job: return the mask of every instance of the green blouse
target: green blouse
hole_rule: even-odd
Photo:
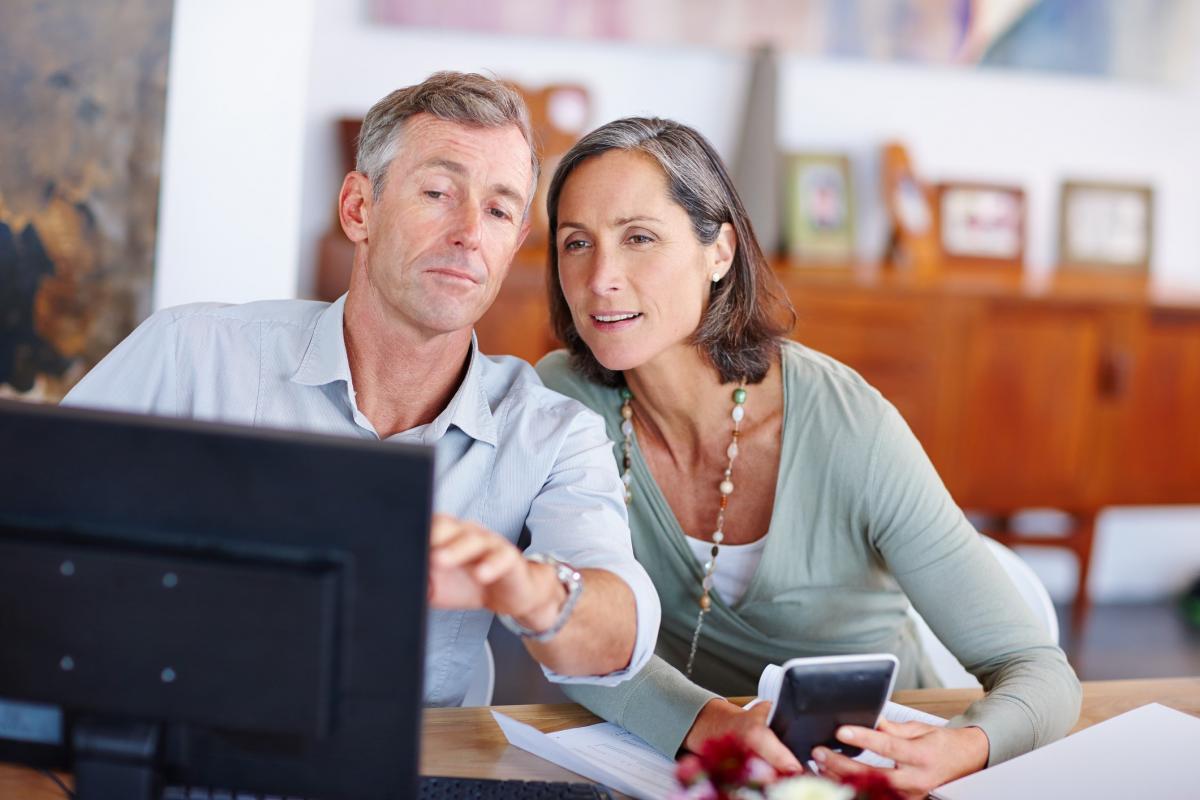
[[[985,731],[990,741],[989,766],[1064,736],[1078,718],[1082,689],[1062,650],[1051,640],[949,494],[922,449],[896,409],[849,367],[799,344],[787,341],[782,348],[784,411],[781,454],[773,512],[761,561],[742,598],[731,607],[715,595],[701,637],[691,682],[682,673],[695,623],[702,572],[678,523],[635,443],[632,456],[633,500],[629,510],[635,553],[656,584],[662,603],[662,622],[655,657],[640,673],[617,687],[565,687],[567,694],[602,717],[633,731],[664,753],[675,756],[702,705],[716,696],[754,695],[763,666],[801,656],[888,652],[900,659],[897,689],[938,686],[906,611],[910,602],[958,659],[984,686],[988,694],[950,722],[952,726],[976,725]],[[620,392],[585,380],[572,370],[565,350],[543,358],[536,368],[547,387],[583,402],[603,416],[620,463]],[[744,447],[740,459],[755,458]]]

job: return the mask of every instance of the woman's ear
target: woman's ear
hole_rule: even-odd
[[[737,247],[737,234],[731,223],[723,223],[716,239],[709,249],[710,255],[709,274],[714,275],[720,275],[723,279],[733,263]]]

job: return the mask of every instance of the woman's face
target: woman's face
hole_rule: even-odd
[[[560,285],[578,331],[599,363],[613,371],[633,370],[665,354],[691,346],[687,341],[697,327],[709,296],[713,272],[723,276],[731,264],[735,245],[732,226],[726,224],[712,246],[699,243],[686,211],[669,197],[666,177],[655,161],[640,152],[612,150],[583,161],[566,180],[559,197],[556,242]]]

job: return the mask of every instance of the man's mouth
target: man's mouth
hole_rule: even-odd
[[[452,268],[444,267],[436,267],[428,271],[436,274],[469,282],[475,284],[479,284],[483,282],[473,275],[468,272]]]

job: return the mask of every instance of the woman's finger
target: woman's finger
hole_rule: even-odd
[[[825,747],[818,747],[813,749],[812,756],[819,766],[822,773],[828,773],[839,778],[861,773],[873,768],[835,752]]]
[[[837,739],[843,743],[870,750],[899,764],[912,764],[921,750],[915,747],[912,740],[898,737],[885,732],[857,726],[842,726],[837,731]]]
[[[877,728],[886,733],[906,739],[913,739],[936,730],[935,726],[917,721],[897,722],[882,719]]]
[[[790,749],[786,747],[770,729],[764,726],[755,726],[750,729],[745,738],[746,744],[777,771],[788,773],[798,773],[803,771],[803,766]],[[758,711],[757,707],[748,713]]]

